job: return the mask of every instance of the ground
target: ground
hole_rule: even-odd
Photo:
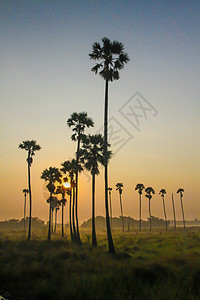
[[[33,233],[31,242],[27,242],[23,231],[7,231],[0,233],[0,295],[10,299],[64,299],[120,299],[149,300],[200,299],[200,228],[184,228],[164,230],[154,229],[151,233],[147,230],[141,232],[137,230],[123,233],[119,230],[114,230],[113,235],[116,251],[116,255],[110,255],[107,251],[107,245],[106,232],[102,230],[97,233],[98,248],[92,250],[91,243],[91,232],[87,230],[81,230],[81,236],[83,243],[82,247],[71,245],[68,235],[62,240],[60,232],[54,235],[51,242],[46,241],[47,229]]]

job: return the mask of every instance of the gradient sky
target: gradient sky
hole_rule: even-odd
[[[72,112],[87,111],[89,116],[93,118],[96,127],[89,132],[96,133],[103,125],[104,97],[104,83],[100,76],[96,76],[90,71],[93,64],[89,59],[88,54],[91,50],[93,42],[99,41],[105,36],[123,43],[130,57],[130,61],[120,74],[120,80],[110,84],[109,95],[109,113],[113,127],[123,125],[122,136],[126,141],[128,136],[133,136],[115,155],[110,164],[109,176],[110,185],[113,189],[113,216],[119,216],[120,210],[118,195],[114,188],[117,181],[124,184],[123,200],[124,214],[138,219],[138,196],[134,189],[137,183],[154,187],[156,194],[152,200],[152,215],[163,217],[162,202],[158,193],[161,188],[167,189],[166,202],[167,216],[172,219],[171,193],[174,192],[177,218],[181,219],[180,203],[176,192],[179,187],[185,188],[184,199],[185,215],[186,219],[200,218],[199,180],[200,126],[199,116],[200,108],[199,100],[200,90],[200,34],[200,1],[74,1],[23,1],[1,0],[0,5],[0,106],[1,149],[0,154],[1,165],[0,182],[0,220],[16,217],[23,218],[23,198],[22,189],[27,188],[27,173],[26,152],[17,148],[19,143],[28,139],[35,139],[43,149],[36,154],[31,170],[33,194],[33,216],[38,216],[44,220],[48,220],[48,208],[44,184],[40,177],[43,170],[51,166],[60,167],[60,163],[74,156],[76,144],[70,141],[71,131],[66,125],[66,121]],[[120,110],[137,91],[154,107],[149,111],[146,119],[140,118],[140,132],[122,114]],[[88,175],[82,174],[80,180],[79,216],[81,222],[91,216],[91,182]],[[105,215],[103,192],[103,171],[97,178],[96,215]],[[148,216],[148,199],[143,197],[142,216],[145,220]]]

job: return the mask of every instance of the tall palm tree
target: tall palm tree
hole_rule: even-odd
[[[28,189],[24,189],[22,190],[24,194],[24,229],[26,233],[26,196],[29,192],[29,190]]]
[[[179,188],[177,191],[177,193],[181,194],[180,195],[180,199],[182,211],[183,221],[184,230],[185,228],[185,221],[184,214],[183,201],[182,201],[184,189],[183,188]]]
[[[108,163],[107,159],[108,137],[108,83],[119,79],[119,72],[129,60],[128,54],[124,50],[124,45],[117,41],[111,41],[106,36],[102,40],[102,46],[98,42],[93,43],[92,47],[92,51],[89,55],[91,60],[98,61],[95,66],[90,70],[96,74],[98,73],[105,81],[105,101],[104,124],[104,138],[105,144],[104,143],[105,160],[105,200],[106,218],[107,234],[109,250],[110,253],[115,253],[115,250],[113,242],[112,235],[110,227],[110,223],[108,203]]]
[[[95,225],[95,183],[96,175],[100,174],[99,169],[99,163],[103,165],[104,165],[104,140],[101,134],[97,134],[95,135],[88,135],[85,139],[83,143],[82,148],[80,152],[80,161],[85,164],[84,165],[87,170],[91,172],[92,178],[92,245],[93,247],[97,247],[97,243]],[[110,154],[111,156],[111,151]]]
[[[58,168],[53,167],[49,167],[49,169],[45,169],[42,173],[41,178],[45,180],[45,182],[48,182],[47,186],[46,186],[50,193],[50,196],[48,200],[46,201],[50,204],[49,207],[49,221],[48,236],[48,240],[52,239],[51,238],[51,224],[52,212],[53,202],[58,199],[55,197],[53,197],[53,195],[55,191],[55,184],[56,182],[60,183],[62,182],[61,179],[62,176]]]
[[[29,241],[31,238],[31,226],[32,208],[32,199],[31,184],[31,180],[30,169],[33,161],[33,157],[35,154],[35,152],[40,150],[41,148],[36,142],[36,140],[26,140],[19,144],[18,148],[23,149],[25,149],[28,153],[26,161],[27,161],[28,167],[28,181],[29,199],[29,224],[28,235],[27,240]]]
[[[146,194],[145,195],[149,200],[149,212],[150,226],[150,232],[151,230],[151,208],[150,204],[152,197],[151,193],[152,194],[155,194],[155,192],[153,188],[151,187],[147,187],[145,190]]]
[[[161,189],[159,193],[161,195],[163,202],[164,218],[165,216],[166,231],[167,229],[167,219],[165,206],[165,202],[164,195],[166,194],[166,190],[165,189]]]
[[[123,184],[121,183],[117,183],[116,186],[116,190],[120,191],[119,192],[120,202],[121,211],[122,219],[122,229],[124,233],[124,220],[123,215],[122,202],[121,197],[122,193],[123,189],[122,191]]]
[[[92,119],[88,117],[86,112],[83,112],[79,113],[73,112],[67,122],[68,126],[73,128],[72,131],[74,132],[71,137],[72,141],[77,141],[77,145],[76,158],[77,164],[79,161],[79,155],[81,143],[82,140],[85,136],[84,132],[86,127],[88,128],[94,126],[94,123]],[[75,203],[75,207],[76,225],[77,237],[77,241],[81,244],[78,221],[78,176],[79,172],[77,169],[76,174],[76,184]]]
[[[110,207],[110,214],[111,226],[111,230],[112,228],[112,206],[111,195],[112,189],[110,186],[108,189],[109,193],[109,197]]]
[[[172,195],[172,203],[174,218],[174,228],[176,231],[176,220],[175,207],[174,203],[173,192]]]
[[[67,201],[65,197],[65,196],[67,192],[67,188],[63,185],[58,185],[56,190],[56,194],[61,194],[62,196],[62,198],[60,202],[61,203],[62,211],[62,237],[64,237],[64,206],[66,205],[66,201]]]
[[[77,231],[77,227],[75,225],[75,209],[76,185],[75,176],[79,171],[80,173],[83,169],[80,163],[78,163],[76,159],[72,159],[71,161],[66,161],[61,164],[62,166],[61,170],[64,174],[68,173],[69,174],[71,190],[70,199],[70,208],[72,211],[70,209],[70,214],[69,215],[71,221],[72,219],[72,229],[70,226],[71,241],[80,244],[80,240],[78,237]],[[72,206],[71,203],[71,199],[72,201]]]
[[[143,190],[144,189],[145,189],[144,185],[142,184],[137,184],[135,188],[135,190],[138,190],[139,198],[139,209],[140,223],[140,232],[141,230],[141,197]]]

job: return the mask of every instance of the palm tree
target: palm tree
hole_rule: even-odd
[[[122,229],[124,233],[124,222],[123,215],[122,202],[121,197],[122,193],[122,189],[123,185],[122,183],[117,183],[116,186],[116,190],[120,191],[119,192],[120,202],[121,211],[122,219]]]
[[[89,55],[91,60],[98,61],[95,66],[90,70],[96,74],[98,73],[105,81],[105,101],[104,124],[104,137],[105,145],[104,143],[105,163],[105,200],[106,218],[107,234],[109,250],[110,253],[115,253],[115,250],[113,242],[112,235],[110,227],[109,210],[108,205],[108,163],[107,159],[108,159],[107,155],[108,141],[108,85],[109,81],[118,80],[119,78],[119,72],[129,60],[128,54],[124,52],[124,46],[121,42],[115,41],[111,42],[106,36],[102,40],[102,46],[98,42],[93,43],[92,51]]]
[[[61,164],[62,166],[61,170],[64,174],[68,173],[69,174],[71,190],[70,197],[70,212],[69,216],[71,221],[72,219],[72,226],[70,227],[71,241],[80,244],[80,239],[78,238],[77,229],[75,225],[75,204],[76,190],[76,186],[75,175],[79,172],[83,170],[82,166],[78,163],[76,159],[72,159],[71,161],[66,161]],[[71,203],[71,199],[72,201],[72,206]]]
[[[141,230],[141,197],[143,189],[145,189],[144,185],[142,184],[137,184],[135,188],[135,190],[138,190],[139,198],[139,209],[140,223],[140,232]]]
[[[62,196],[62,198],[60,202],[62,207],[62,237],[64,237],[64,206],[66,205],[66,201],[67,201],[65,197],[65,196],[67,192],[67,188],[63,185],[59,185],[58,187],[57,185],[56,194],[61,194]]]
[[[74,132],[71,137],[72,141],[77,141],[77,145],[76,158],[77,164],[79,161],[79,155],[81,143],[82,140],[85,136],[84,132],[86,127],[88,128],[94,126],[94,123],[92,119],[88,117],[86,112],[83,112],[79,113],[73,112],[67,122],[68,126],[73,128],[72,131]],[[76,186],[75,203],[75,207],[76,225],[77,237],[77,241],[81,244],[78,221],[78,175],[79,171],[77,169],[76,174]]]
[[[29,190],[28,189],[24,189],[22,190],[24,194],[24,229],[26,233],[26,196],[29,192]]]
[[[184,216],[183,201],[182,201],[184,189],[183,188],[179,188],[177,191],[177,193],[181,194],[180,195],[180,199],[182,211],[183,220],[184,230],[185,228],[185,220]]]
[[[175,208],[174,203],[173,192],[172,195],[172,203],[174,218],[174,228],[176,231],[176,221]]]
[[[155,194],[155,192],[153,188],[151,187],[147,187],[145,190],[146,194],[145,195],[149,200],[149,212],[150,226],[150,232],[151,230],[151,211],[150,202],[152,201],[150,201],[152,197],[151,193],[154,194]]]
[[[112,228],[112,208],[111,195],[112,189],[110,186],[108,189],[109,193],[109,197],[110,207],[110,214],[111,226],[111,230]]]
[[[95,183],[96,175],[100,174],[99,169],[99,163],[103,165],[104,165],[104,140],[101,134],[97,134],[95,135],[88,135],[85,139],[83,143],[82,148],[80,152],[80,161],[85,164],[84,165],[87,170],[91,172],[92,178],[92,245],[93,247],[97,247],[97,243],[95,227]],[[109,154],[111,155],[111,151]]]
[[[165,189],[161,189],[159,193],[161,195],[163,202],[163,207],[165,219],[166,229],[167,231],[167,219],[165,207],[164,195],[166,194],[166,190]]]
[[[38,144],[37,146],[36,140],[26,140],[19,144],[18,148],[23,149],[24,149],[28,152],[27,161],[26,159],[28,166],[28,181],[29,199],[30,206],[29,211],[29,227],[27,240],[29,241],[31,238],[31,224],[32,206],[32,201],[31,184],[30,168],[31,166],[33,161],[33,157],[35,154],[35,152],[40,150],[41,148]]]
[[[47,186],[46,186],[50,193],[50,196],[48,200],[46,201],[50,204],[49,209],[49,221],[48,236],[48,240],[52,239],[51,238],[51,223],[53,202],[58,199],[55,197],[53,197],[54,192],[56,187],[55,188],[55,184],[56,182],[60,183],[62,182],[61,179],[62,176],[58,168],[53,167],[49,167],[49,169],[45,169],[42,173],[41,178],[45,180],[45,182],[48,182]]]

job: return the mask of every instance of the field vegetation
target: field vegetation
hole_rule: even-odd
[[[47,241],[47,227],[40,230],[34,230],[32,234],[32,240],[27,242],[23,230],[9,230],[0,232],[0,294],[8,299],[107,299],[178,299],[200,299],[200,228],[194,227],[174,230],[170,228],[168,230],[152,228],[151,234],[148,229],[144,229],[140,232],[133,230],[123,232],[120,230],[113,229],[113,238],[116,250],[116,254],[108,254],[107,249],[107,242],[106,229],[97,231],[98,248],[92,248],[91,243],[92,239],[91,230],[85,229],[80,230],[82,246],[71,243],[69,234],[61,239],[61,228],[53,235],[51,241]]]

